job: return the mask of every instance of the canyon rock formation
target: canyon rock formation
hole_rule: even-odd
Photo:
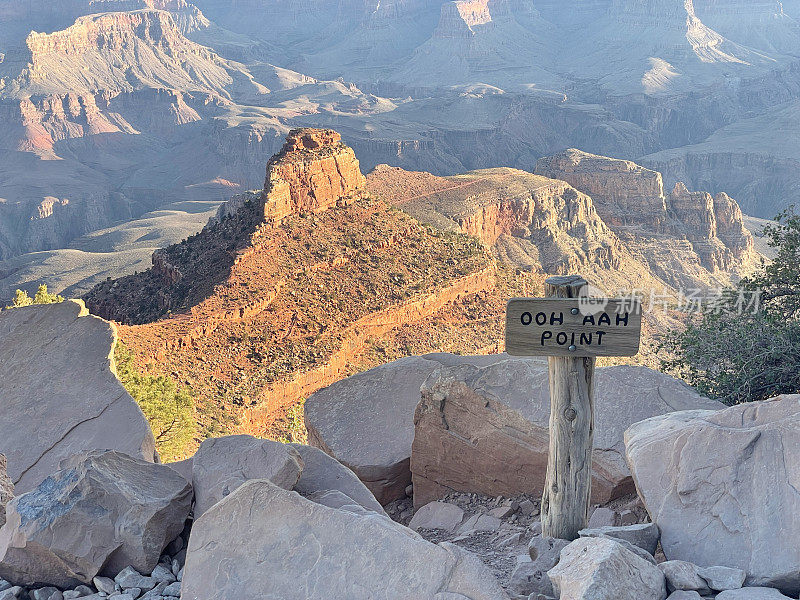
[[[364,179],[355,156],[332,131],[301,130],[291,133],[283,150],[269,162],[267,186],[262,192],[239,196],[202,232],[155,254],[152,268],[144,273],[102,283],[85,297],[91,311],[125,324],[119,332],[142,370],[165,374],[180,373],[182,381],[195,391],[202,428],[221,428],[263,436],[288,406],[360,368],[373,366],[399,355],[445,349],[475,354],[497,349],[501,323],[486,316],[499,314],[513,286],[535,282],[532,275],[513,276],[496,264],[477,241],[459,234],[434,232],[398,210],[364,195]],[[477,328],[475,318],[487,320]]]
[[[184,238],[175,221],[196,229],[196,201],[211,210],[230,196],[261,185],[264,159],[280,149],[282,136],[298,126],[336,124],[368,170],[380,163],[445,175],[504,165],[527,169],[539,158],[574,146],[596,154],[631,157],[664,173],[669,190],[679,180],[692,189],[729,193],[750,214],[770,218],[798,197],[796,138],[800,71],[797,67],[799,6],[794,2],[620,2],[605,0],[555,2],[414,0],[329,3],[299,0],[264,7],[253,0],[238,3],[236,12],[218,0],[103,0],[31,1],[21,5],[5,0],[0,5],[0,124],[7,133],[0,146],[0,294],[47,279],[55,290],[86,289],[105,277],[140,271],[145,254],[133,242],[109,244],[83,238],[95,230],[115,228],[177,202],[184,208],[169,219],[143,223],[170,245]]]

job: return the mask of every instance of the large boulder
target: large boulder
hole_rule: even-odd
[[[664,600],[667,596],[665,577],[656,565],[649,562],[610,538],[580,538],[563,549],[558,564],[548,572],[556,596],[562,600]]]
[[[738,568],[747,572],[747,585],[775,587],[796,596],[800,588],[800,521],[796,517],[800,510],[800,395],[786,395],[768,401],[739,405],[720,411],[690,411],[661,416],[633,425],[625,434],[628,460],[641,498],[661,531],[661,543],[667,559],[685,561],[706,567],[718,565]]]
[[[317,493],[332,491],[340,492],[362,507],[382,515],[386,514],[381,505],[370,491],[352,471],[324,452],[312,446],[300,444],[291,444],[292,448],[298,452],[303,462],[303,467],[300,478],[293,489],[305,497]]]
[[[194,516],[198,517],[247,481],[253,479],[267,479],[285,489],[291,489],[298,483],[303,469],[303,461],[298,452],[292,446],[273,441],[260,439],[247,435],[237,435],[208,439],[202,442],[192,461],[192,481],[195,497]]]
[[[413,416],[420,398],[420,386],[431,372],[443,366],[463,363],[485,365],[508,359],[508,355],[466,356],[439,353],[416,357],[406,357],[337,382],[311,395],[305,403],[305,422],[309,435],[309,443],[331,455],[356,473],[382,505],[404,496],[406,487],[412,482],[409,465],[414,431]]]
[[[7,474],[7,460],[5,456],[0,453],[0,528],[5,523],[6,517],[5,505],[14,497],[14,487],[13,483]]]
[[[157,457],[153,435],[141,410],[117,379],[113,371],[113,351],[117,335],[112,324],[88,314],[80,302],[66,301],[58,304],[15,308],[0,312],[0,379],[3,383],[0,398],[0,452],[8,457],[8,473],[15,485],[18,494],[29,491],[58,469],[60,461],[81,452],[98,449],[112,449],[153,462]]]
[[[139,572],[150,573],[158,563],[162,550],[181,533],[191,508],[192,494],[191,486],[170,468],[115,452],[94,451],[65,460],[61,470],[44,480],[36,489],[15,498],[7,506],[7,523],[0,531],[0,577],[18,585],[46,585],[69,587],[91,582],[96,575],[116,576],[122,569],[131,566]]]
[[[424,382],[414,420],[415,428],[411,462],[415,505],[422,505],[455,491],[508,496],[522,494],[541,495],[545,479],[549,447],[550,396],[548,371],[540,364],[524,360],[508,360],[484,368],[462,365],[437,370]],[[724,405],[702,397],[678,380],[644,367],[617,366],[597,369],[595,375],[595,417],[592,492],[593,502],[604,503],[635,490],[625,458],[623,435],[626,428],[637,421],[673,411],[694,408],[718,409]]]
[[[266,596],[283,600],[366,600],[375,598],[405,600],[411,598],[446,600],[506,600],[507,596],[479,559],[456,546],[431,544],[410,530],[373,512],[356,513],[318,504],[264,480],[254,480],[248,482],[209,510],[195,522],[189,544],[181,598],[193,600],[260,600]]]

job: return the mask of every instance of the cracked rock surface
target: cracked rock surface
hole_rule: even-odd
[[[99,448],[116,450],[152,462],[157,459],[153,435],[142,412],[114,375],[112,368],[113,348],[117,340],[114,327],[102,319],[88,315],[80,302],[66,301],[60,304],[14,308],[0,312],[0,379],[3,383],[0,411],[0,452],[8,458],[8,473],[19,494],[29,491],[57,470],[60,462],[78,453]]]
[[[783,395],[767,401],[739,405],[720,411],[684,411],[653,418],[630,427],[625,434],[627,457],[638,489],[648,510],[661,532],[661,545],[667,559],[686,561],[704,567],[720,565],[742,569],[747,573],[747,585],[773,587],[795,597],[800,590],[800,546],[796,543],[800,532],[800,521],[795,517],[800,511],[800,395]]]

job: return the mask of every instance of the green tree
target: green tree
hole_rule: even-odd
[[[775,259],[765,264],[752,276],[741,281],[737,287],[726,290],[712,312],[705,313],[689,322],[685,329],[674,331],[665,338],[662,348],[669,357],[662,361],[663,370],[682,377],[699,392],[728,404],[766,399],[782,393],[797,393],[800,389],[800,216],[791,209],[777,217],[777,223],[765,229],[770,245],[778,250]]]
[[[194,441],[197,429],[192,398],[188,390],[180,387],[170,378],[163,376],[143,375],[136,368],[132,354],[122,342],[118,342],[115,351],[116,374],[122,384],[139,405],[148,421],[153,431],[159,453],[165,462],[177,460],[183,457],[190,446]]]
[[[60,295],[54,294],[49,294],[46,284],[40,284],[34,298],[31,298],[25,290],[17,289],[11,304],[5,308],[25,307],[23,306],[50,304],[63,302],[64,298]]]

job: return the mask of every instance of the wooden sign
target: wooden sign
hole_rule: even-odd
[[[505,352],[515,356],[553,356],[570,357],[633,356],[639,352],[642,314],[640,300],[631,298],[615,299],[582,297],[578,298],[514,298],[507,303]]]

